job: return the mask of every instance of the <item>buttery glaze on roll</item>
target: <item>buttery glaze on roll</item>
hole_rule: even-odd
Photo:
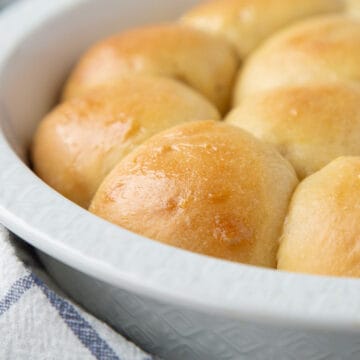
[[[285,225],[278,257],[278,269],[287,271],[323,275],[354,277],[360,277],[360,208],[359,204],[360,194],[360,157],[344,157],[336,160],[320,171],[303,181],[296,191],[292,201],[289,214]]]
[[[85,92],[94,86],[118,79],[125,75],[132,74],[160,76],[173,78],[181,81],[192,87],[201,93],[217,106],[222,113],[226,112],[230,105],[231,96],[238,66],[238,59],[235,51],[227,41],[213,36],[192,28],[176,24],[163,25],[144,27],[128,31],[104,40],[93,47],[82,58],[72,74],[65,88],[64,98],[68,98]]]
[[[115,85],[100,87],[80,97],[72,99],[55,108],[41,123],[35,136],[32,151],[32,156],[35,172],[47,183],[69,199],[84,207],[88,207],[92,197],[103,179],[119,160],[144,141],[153,135],[161,131],[184,122],[208,119],[218,120],[220,116],[215,107],[199,94],[186,86],[173,80],[162,78],[155,79],[149,78],[130,77],[123,80]]]
[[[317,83],[326,83],[338,81],[360,81],[360,19],[344,16],[323,16],[300,23],[282,31],[270,39],[250,56],[239,77],[235,94],[235,103],[239,103],[244,96],[262,91],[280,87],[305,85]]]
[[[279,0],[212,0],[200,4],[193,9],[183,17],[183,22],[187,24],[214,34],[219,35],[229,40],[236,47],[241,58],[245,57],[252,51],[266,38],[279,29],[288,25],[293,22],[312,15],[340,11],[344,9],[344,0],[293,0],[289,1]]]
[[[360,85],[349,84],[339,83],[326,85],[280,88],[258,93],[244,98],[239,107],[232,111],[227,118],[227,122],[245,129],[263,141],[274,144],[278,149],[294,166],[300,178],[308,176],[317,171],[339,156],[352,155],[360,155]]]
[[[180,125],[155,136],[136,149],[120,162],[103,182],[94,198],[90,208],[91,212],[113,223],[132,231],[170,245],[211,256],[266,267],[276,267],[276,256],[279,238],[291,195],[297,183],[295,172],[289,163],[272,147],[261,142],[246,132],[233,126],[209,121]]]

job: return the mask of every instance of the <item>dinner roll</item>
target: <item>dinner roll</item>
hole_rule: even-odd
[[[182,18],[185,23],[212,33],[223,36],[235,45],[241,58],[246,56],[252,51],[267,37],[277,30],[295,21],[311,15],[330,12],[339,11],[344,8],[344,0],[293,0],[289,1],[279,0],[214,0],[204,2],[197,6]]]
[[[297,24],[279,33],[271,38],[250,57],[239,77],[234,101],[238,104],[245,95],[278,87],[303,85],[317,83],[325,83],[344,80],[360,81],[360,19],[343,16],[324,16]]]
[[[226,124],[207,121],[181,125],[154,136],[136,149],[120,162],[104,181],[95,196],[90,208],[93,213],[129,230],[170,245],[196,252],[229,260],[267,267],[275,267],[279,237],[291,194],[298,181],[293,168],[274,148],[259,141],[245,131]]]
[[[355,16],[360,17],[360,0],[347,0],[348,9],[347,7],[347,9],[349,14]]]
[[[339,82],[335,84],[307,86],[287,88],[279,88],[258,93],[244,98],[238,107],[230,113],[226,120],[227,122],[240,127],[250,132],[261,140],[274,144],[278,149],[294,166],[301,179],[319,170],[335,158],[345,155],[360,155],[360,85],[354,85]]]
[[[83,93],[94,86],[118,79],[125,75],[136,74],[170,77],[184,82],[201,93],[217,106],[222,113],[226,112],[229,107],[235,78],[238,66],[238,61],[235,50],[225,40],[216,38],[199,30],[176,24],[169,24],[139,28],[125,32],[102,41],[90,49],[79,62],[67,83],[64,93],[64,99]]]
[[[119,160],[149,137],[163,130],[184,122],[208,119],[220,119],[219,114],[215,107],[199,94],[186,86],[171,79],[159,78],[132,77],[125,79],[113,86],[106,86],[95,89],[80,97],[72,99],[55,108],[41,123],[35,136],[32,152],[33,163],[36,173],[47,183],[69,199],[84,207],[88,207],[91,199],[103,179]]]
[[[294,195],[282,237],[278,258],[278,268],[282,270],[323,275],[360,277],[360,208],[359,204],[360,194],[360,157],[344,157],[337,159],[327,166],[301,183]]]

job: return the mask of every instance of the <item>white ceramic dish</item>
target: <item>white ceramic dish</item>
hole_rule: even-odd
[[[53,104],[63,80],[77,57],[88,45],[109,34],[135,25],[173,19],[197,0],[101,0],[64,0],[60,1],[28,0],[19,3],[6,11],[0,19],[0,221],[39,250],[45,264],[53,275],[74,298],[151,352],[172,359],[360,359],[360,280],[342,279],[296,275],[261,269],[227,262],[178,250],[135,235],[100,220],[63,198],[38,179],[26,165],[26,151],[37,123]]]

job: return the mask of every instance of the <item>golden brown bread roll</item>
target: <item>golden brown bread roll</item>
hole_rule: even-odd
[[[289,1],[279,0],[212,0],[200,4],[184,16],[183,22],[211,33],[220,35],[226,38],[236,46],[239,54],[242,58],[246,56],[252,51],[267,37],[279,29],[288,25],[293,22],[306,17],[318,14],[344,10],[344,0],[293,0]]]
[[[55,108],[41,123],[34,139],[32,155],[35,171],[47,183],[65,196],[83,207],[88,207],[90,201],[103,179],[118,161],[138,145],[156,133],[184,122],[208,119],[219,119],[219,114],[215,107],[199,94],[186,86],[173,80],[162,78],[158,79],[131,77],[122,80],[115,86],[101,87],[92,91],[81,97],[72,99]]]
[[[104,40],[90,49],[80,61],[71,76],[65,88],[64,99],[80,94],[94,86],[118,79],[125,75],[132,74],[148,75],[170,77],[184,82],[204,95],[224,113],[228,110],[238,65],[238,60],[234,49],[224,39],[219,39],[195,29],[176,24],[170,24],[139,28],[128,31]]]
[[[350,15],[360,17],[360,0],[347,0],[347,10]]]
[[[359,204],[360,194],[360,157],[344,157],[336,160],[320,171],[303,181],[296,191],[292,201],[289,214],[285,225],[278,257],[278,269],[288,271],[324,275],[360,277],[360,208]]]
[[[300,178],[308,176],[321,168],[337,157],[345,155],[360,155],[360,85],[340,83],[335,84],[307,86],[288,88],[279,88],[258,93],[244,98],[238,107],[230,113],[226,120],[227,122],[245,129],[260,139],[275,145],[278,149],[294,166]]]
[[[279,33],[271,38],[250,57],[239,77],[234,102],[239,103],[244,96],[250,94],[279,87],[304,85],[308,84],[333,82],[343,80],[360,81],[360,19],[343,16],[324,16],[297,24]]]
[[[279,237],[291,194],[298,181],[293,168],[274,148],[259,141],[245,131],[229,125],[208,121],[180,125],[155,136],[136,149],[120,162],[103,182],[93,200],[90,210],[97,215],[127,229],[164,243],[207,255],[250,264],[275,268]]]

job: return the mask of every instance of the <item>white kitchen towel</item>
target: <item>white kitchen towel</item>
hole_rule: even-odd
[[[111,328],[87,313],[55,291],[56,286],[50,283],[46,275],[36,260],[19,241],[14,240],[7,230],[0,225],[0,359],[33,360],[71,359],[126,360],[149,360],[154,359],[142,351],[115,332]]]

